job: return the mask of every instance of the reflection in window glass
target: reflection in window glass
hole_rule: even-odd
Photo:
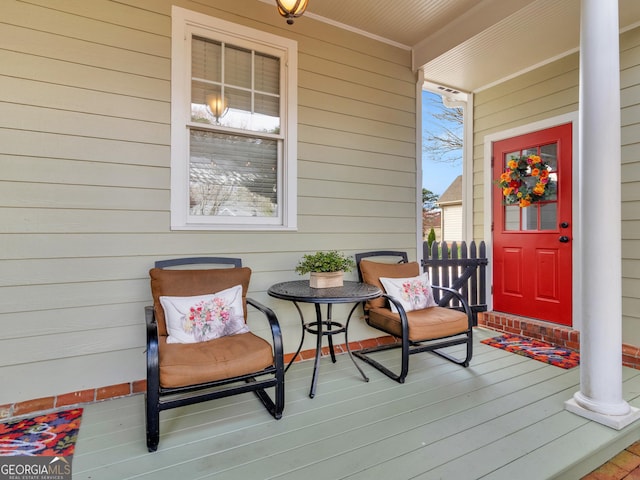
[[[557,171],[557,143],[552,144],[546,145],[540,147],[540,155],[543,161],[547,163],[551,167],[552,171]]]
[[[522,208],[522,219],[523,217],[522,225],[522,229],[530,231],[531,230],[537,230],[538,224],[538,220],[537,216],[538,210],[536,204],[528,207]]]
[[[520,207],[516,205],[509,205],[505,207],[505,224],[504,231],[518,231],[520,228]]]
[[[550,186],[553,185],[552,190],[553,193],[548,197],[548,200],[552,201],[556,201],[557,200],[558,188],[558,177],[557,173],[551,173],[549,176],[549,180]]]
[[[192,78],[213,83],[220,83],[222,79],[222,65],[221,61],[222,55],[222,44],[216,41],[194,36],[192,42]]]
[[[519,158],[520,156],[520,150],[512,152],[506,154],[505,156],[504,163],[504,167],[506,170],[507,165],[510,160]]]
[[[230,86],[234,86],[249,89],[251,88],[252,78],[252,52],[244,49],[225,44],[224,57],[224,63],[225,67],[224,74],[224,83]]]
[[[190,139],[190,157],[189,168],[190,190],[190,214],[198,216],[269,217],[274,217],[278,212],[277,177],[277,141],[217,133],[192,129]]]
[[[280,60],[277,58],[264,55],[256,55],[254,59],[254,69],[255,73],[254,78],[255,85],[254,86],[255,90],[268,94],[272,94],[276,97],[279,97],[280,75],[279,77]]]
[[[257,132],[276,134],[280,132],[280,59],[253,50],[249,50],[209,39],[193,36],[192,43],[191,115],[192,122],[228,127]]]
[[[557,227],[557,203],[549,203],[541,205],[540,210],[540,230],[555,230]]]

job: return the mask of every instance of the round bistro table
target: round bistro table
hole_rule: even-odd
[[[327,336],[330,354],[333,364],[336,360],[332,336],[344,332],[347,353],[365,381],[369,380],[353,357],[349,346],[348,335],[348,326],[353,313],[360,303],[380,297],[383,292],[378,288],[368,284],[352,281],[344,281],[344,285],[340,287],[322,288],[311,288],[308,280],[300,280],[275,284],[268,289],[268,294],[272,297],[293,302],[299,314],[302,327],[302,335],[297,351],[285,369],[285,373],[299,354],[301,350],[306,332],[317,335],[317,339],[314,368],[309,396],[313,398],[316,392],[318,373],[322,347],[322,337]],[[332,304],[355,303],[344,324],[332,320]],[[298,303],[310,303],[315,305],[316,317],[315,321],[306,323]],[[322,319],[321,304],[327,304],[327,313],[326,320]]]

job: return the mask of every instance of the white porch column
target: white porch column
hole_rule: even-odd
[[[580,152],[579,165],[581,216],[577,225],[583,248],[581,263],[583,274],[583,289],[580,295],[583,313],[580,346],[581,353],[580,390],[566,404],[566,409],[590,419],[619,430],[640,417],[640,410],[631,407],[622,397],[622,355],[621,244],[621,145],[618,1],[581,0],[580,83]],[[607,254],[602,254],[603,245]]]

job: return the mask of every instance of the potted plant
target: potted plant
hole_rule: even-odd
[[[348,272],[355,268],[355,261],[352,259],[337,251],[319,251],[313,254],[305,254],[296,267],[295,271],[302,275],[310,272],[310,286],[313,288],[323,288],[334,287],[343,285],[344,272]]]

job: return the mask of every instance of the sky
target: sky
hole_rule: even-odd
[[[462,161],[455,164],[431,161],[423,152],[423,159],[422,163],[423,171],[423,177],[422,181],[423,187],[429,190],[433,193],[440,195],[444,192],[457,176],[462,174]],[[428,136],[424,132],[431,131],[438,132],[442,127],[438,120],[434,119],[429,113],[433,111],[433,107],[430,103],[429,98],[435,98],[439,100],[440,96],[424,90],[422,100],[423,104],[423,137]]]

